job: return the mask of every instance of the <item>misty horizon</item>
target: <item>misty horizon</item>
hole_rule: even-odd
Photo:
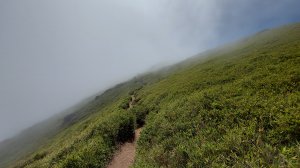
[[[214,1],[196,0],[185,1],[175,0],[158,0],[148,1],[130,0],[126,1],[114,0],[96,1],[92,0],[84,1],[46,1],[30,0],[26,1],[16,0],[5,0],[0,2],[0,74],[1,80],[0,95],[0,141],[11,137],[23,130],[71,107],[88,97],[93,96],[119,83],[151,70],[182,61],[201,52],[238,40],[265,29],[300,21],[300,14],[297,9],[300,3],[296,0],[278,1],[269,0],[263,1],[255,0],[250,2],[245,0]]]

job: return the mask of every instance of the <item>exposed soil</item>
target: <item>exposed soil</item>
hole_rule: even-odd
[[[133,108],[133,104],[135,100],[135,96],[133,95],[131,95],[131,101],[129,103],[129,109]]]
[[[114,154],[113,158],[109,165],[108,164],[107,168],[129,168],[134,162],[135,157],[137,140],[139,139],[140,134],[142,130],[142,128],[139,128],[135,130],[135,136],[133,142],[127,142],[121,145],[121,146],[118,151]],[[133,95],[131,95],[131,100],[129,103],[129,109],[133,108],[133,104],[135,100],[135,96]]]
[[[132,142],[127,142],[123,144],[120,148],[115,154],[111,162],[108,166],[107,168],[129,168],[134,162],[135,155],[136,149],[136,143],[140,135],[140,133],[142,130],[142,128],[140,128],[135,130],[135,134],[134,141]]]

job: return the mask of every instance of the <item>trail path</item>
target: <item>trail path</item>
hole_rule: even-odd
[[[139,137],[140,133],[142,129],[140,128],[136,130],[135,131],[135,137],[133,142],[127,142],[123,144],[119,150],[120,151],[117,151],[113,158],[111,162],[108,166],[107,168],[127,168],[131,166],[134,162],[135,155],[136,149],[136,143]]]
[[[129,109],[133,108],[133,104],[135,100],[135,96],[133,95],[131,95],[131,101],[129,103]]]
[[[117,151],[113,157],[112,161],[110,163],[107,168],[129,168],[134,162],[136,150],[137,141],[139,138],[142,128],[139,128],[135,130],[135,134],[134,141],[132,142],[127,142],[123,144],[122,145],[118,151]],[[133,103],[135,100],[135,96],[133,95],[131,96],[131,100],[129,103],[129,108],[133,108]]]

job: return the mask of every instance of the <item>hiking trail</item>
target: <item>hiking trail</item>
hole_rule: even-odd
[[[134,139],[132,142],[126,142],[120,146],[119,150],[116,151],[111,161],[107,167],[108,168],[129,168],[134,162],[136,150],[137,141],[139,138],[142,128],[139,128],[135,130],[135,134]],[[133,108],[133,105],[135,100],[135,96],[133,95],[131,95],[131,100],[129,103],[129,109]]]

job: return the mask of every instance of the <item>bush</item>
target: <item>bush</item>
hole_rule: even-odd
[[[117,111],[101,119],[97,125],[91,131],[86,137],[78,141],[72,145],[68,148],[64,150],[56,156],[52,163],[53,165],[58,163],[59,167],[67,168],[70,167],[88,168],[95,167],[105,167],[108,163],[117,144],[130,140],[134,137],[135,125],[135,119],[134,115],[126,111]]]

